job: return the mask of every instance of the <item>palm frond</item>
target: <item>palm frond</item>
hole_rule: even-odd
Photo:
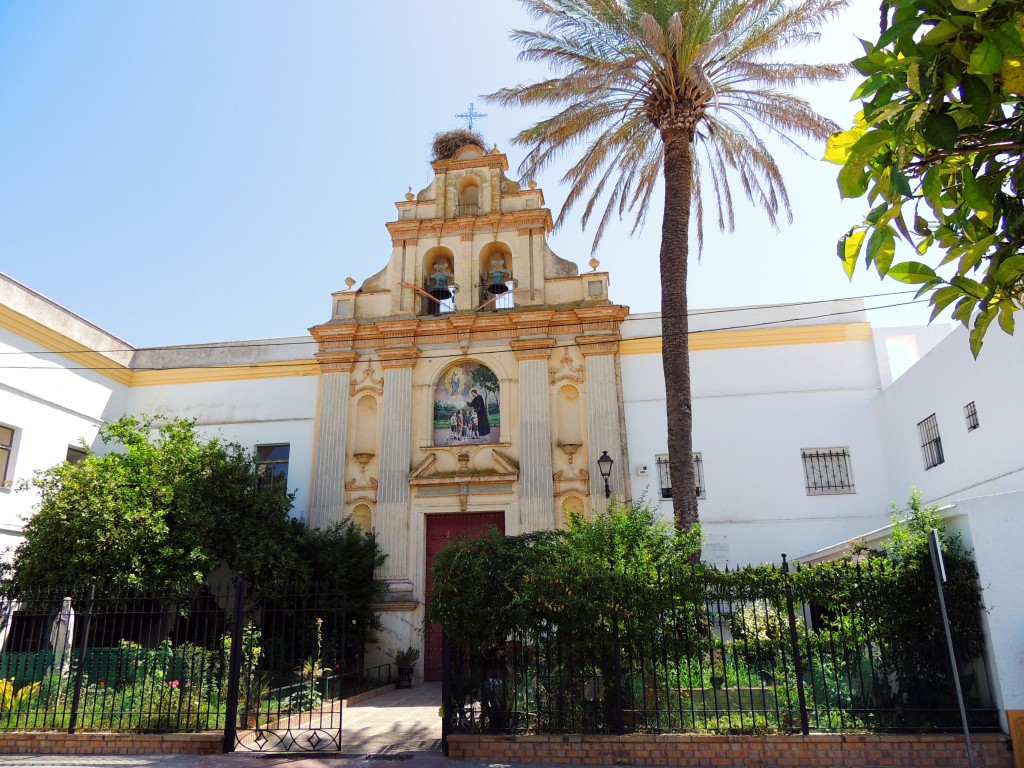
[[[522,59],[544,63],[555,76],[539,82],[502,89],[485,98],[506,106],[555,107],[555,114],[521,131],[512,141],[530,148],[520,170],[532,178],[568,154],[577,158],[562,177],[569,190],[555,223],[560,227],[579,206],[582,227],[595,224],[595,250],[611,221],[633,214],[633,232],[641,226],[664,169],[663,134],[667,126],[688,125],[693,149],[691,191],[698,246],[703,242],[703,217],[709,201],[716,207],[719,229],[735,229],[733,186],[738,184],[745,198],[763,211],[774,227],[782,215],[793,218],[780,168],[763,140],[769,136],[802,153],[808,140],[825,138],[837,127],[789,90],[794,86],[839,80],[847,76],[847,65],[779,61],[779,53],[815,39],[825,24],[847,5],[843,0],[521,0],[539,28],[514,31]]]

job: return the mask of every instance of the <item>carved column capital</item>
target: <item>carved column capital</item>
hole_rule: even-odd
[[[510,345],[518,361],[531,360],[547,360],[550,356],[550,351],[556,344],[556,340],[551,338],[535,338],[531,339],[525,339],[511,340]]]
[[[378,349],[377,354],[385,370],[405,368],[410,368],[414,366],[416,361],[421,354],[421,350],[414,346],[408,346],[404,347],[395,347]]]
[[[318,352],[313,356],[318,360],[320,372],[324,374],[331,373],[351,373],[355,364],[359,361],[360,357],[358,353],[354,352]]]
[[[576,336],[575,340],[581,352],[585,357],[605,355],[615,355],[618,351],[621,340],[621,336],[617,333],[611,334],[599,334]]]
[[[408,345],[413,343],[420,324],[420,320],[385,320],[375,324],[376,336],[382,345],[397,347]]]

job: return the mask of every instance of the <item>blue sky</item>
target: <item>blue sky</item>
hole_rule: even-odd
[[[329,317],[330,295],[350,275],[360,282],[383,266],[391,252],[385,225],[409,185],[418,191],[430,179],[429,148],[433,133],[461,125],[455,117],[472,102],[489,116],[476,125],[487,141],[508,153],[513,172],[524,154],[508,137],[539,115],[482,104],[479,95],[545,75],[538,67],[518,62],[508,31],[531,23],[514,0],[443,0],[439,3],[263,2],[0,0],[0,270],[137,346],[297,335]],[[793,199],[794,223],[774,232],[761,214],[740,201],[735,235],[721,235],[710,227],[700,262],[691,267],[690,298],[692,308],[814,300],[899,291],[900,286],[864,272],[847,282],[835,254],[835,240],[858,219],[864,203],[839,201],[834,167],[819,161],[823,147],[809,147],[810,158],[781,149],[778,155]],[[596,255],[610,273],[612,298],[638,312],[658,309],[657,259],[661,200],[657,200],[642,235],[630,238],[628,222],[611,228]],[[832,23],[819,47],[793,52],[792,59],[844,61],[860,53],[854,36],[872,37],[877,20],[877,2],[857,0],[845,17]],[[807,93],[823,113],[845,125],[853,119],[852,81]],[[555,252],[586,268],[592,236],[573,221],[550,240]],[[927,310],[918,305],[871,313],[876,325],[926,322]],[[556,169],[537,179],[556,213],[565,195]],[[875,300],[874,305],[909,301],[904,294]]]

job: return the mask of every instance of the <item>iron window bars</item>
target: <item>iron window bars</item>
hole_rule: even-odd
[[[801,454],[804,470],[806,491],[807,495],[831,495],[856,493],[852,477],[849,450],[845,448],[830,448],[828,449],[802,449]]]
[[[672,498],[672,492],[669,468],[669,458],[667,454],[656,455],[656,463],[658,471],[660,486],[660,498],[665,499]],[[698,451],[693,454],[696,498],[701,499],[706,499],[706,488],[704,483],[702,457]]]
[[[973,401],[964,406],[964,414],[967,427],[967,431],[972,431],[978,428],[980,425],[975,402]]]
[[[6,426],[0,425],[0,487],[6,487],[8,479],[8,472],[13,445],[13,441],[15,432],[12,428]]]
[[[934,413],[919,423],[918,427],[925,466],[926,470],[943,463],[944,458],[936,415]]]

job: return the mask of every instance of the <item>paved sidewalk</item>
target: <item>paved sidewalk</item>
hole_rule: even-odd
[[[241,751],[226,755],[202,756],[189,755],[91,756],[47,755],[0,755],[0,768],[13,768],[273,768],[278,765],[293,768],[339,768],[346,765],[365,765],[380,768],[391,765],[407,768],[438,768],[449,763],[440,753],[441,721],[439,711],[441,694],[439,683],[427,683],[408,689],[396,689],[343,710],[341,753],[277,753],[263,754]],[[468,768],[471,764],[459,763]]]

